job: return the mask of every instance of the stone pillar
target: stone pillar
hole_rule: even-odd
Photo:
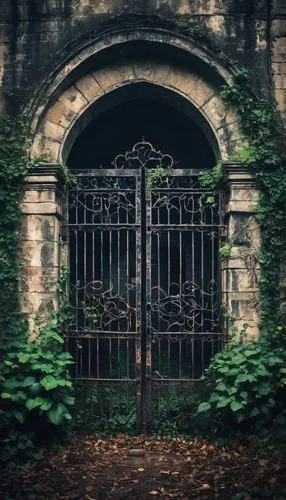
[[[55,164],[40,164],[31,170],[27,178],[27,183],[21,206],[22,213],[20,257],[23,265],[19,277],[20,306],[22,311],[26,315],[31,331],[31,336],[36,335],[35,319],[38,315],[41,322],[47,321],[57,309],[56,285],[62,257],[61,252],[62,208],[62,196],[60,188],[64,186],[60,181],[60,166]]]
[[[227,316],[232,322],[238,339],[242,337],[243,325],[248,325],[246,329],[247,333],[245,339],[249,341],[257,339],[259,335],[259,313],[258,309],[259,289],[258,285],[260,272],[257,254],[260,247],[260,228],[255,217],[256,207],[259,195],[254,176],[250,172],[248,168],[240,164],[225,163],[224,167],[228,188],[228,195],[225,213],[226,213],[227,236],[225,244],[229,247],[229,254],[222,258],[222,294]],[[234,332],[229,325],[228,330],[229,336]]]

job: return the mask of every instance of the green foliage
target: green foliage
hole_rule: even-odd
[[[200,404],[198,408],[198,413],[204,413],[215,410],[226,424],[249,430],[264,430],[279,422],[284,426],[286,422],[286,410],[285,406],[286,396],[286,351],[281,339],[285,333],[280,328],[275,336],[280,341],[271,342],[264,338],[252,343],[238,344],[230,342],[225,349],[214,357],[206,373],[206,382],[210,389],[210,395],[208,399]]]
[[[223,87],[221,95],[226,105],[233,107],[239,114],[241,129],[245,136],[247,145],[241,145],[233,159],[240,161],[250,166],[256,176],[260,193],[257,216],[262,232],[262,246],[259,256],[261,266],[260,297],[261,324],[265,332],[273,332],[280,322],[279,318],[280,298],[279,274],[282,264],[286,262],[286,180],[285,149],[285,132],[274,102],[269,96],[255,95],[253,91],[251,74],[245,69],[237,69],[233,75],[231,84]]]
[[[224,351],[214,357],[206,374],[206,381],[210,392],[208,397],[198,406],[198,415],[216,415],[221,422],[225,432],[227,428],[245,431],[256,429],[266,431],[270,428],[275,431],[286,423],[286,411],[285,407],[286,395],[286,330],[279,326],[280,291],[279,276],[281,265],[285,264],[286,248],[285,242],[286,234],[286,181],[285,152],[283,148],[283,127],[272,99],[261,95],[253,95],[252,80],[248,70],[239,69],[234,72],[231,84],[223,87],[222,97],[226,104],[232,107],[239,113],[241,129],[246,138],[240,146],[233,160],[242,162],[250,167],[256,176],[260,193],[260,198],[256,215],[262,231],[262,245],[258,258],[261,265],[260,296],[261,326],[266,335],[252,344],[242,344],[246,329],[241,332],[240,339],[241,343],[229,342]],[[226,244],[219,250],[222,258],[229,258],[232,245]],[[207,177],[208,186],[215,187]]]
[[[25,337],[17,343],[14,349],[10,349],[4,356],[0,372],[0,386],[2,403],[0,413],[0,421],[1,433],[4,437],[1,453],[2,459],[9,460],[20,452],[25,451],[28,441],[30,449],[41,437],[44,430],[52,432],[52,427],[61,425],[65,420],[71,420],[69,406],[74,404],[74,399],[71,394],[72,384],[67,373],[67,368],[72,361],[70,355],[62,351],[63,338],[58,334],[58,328],[56,324],[49,324],[42,329],[37,339],[30,341]]]
[[[231,254],[231,251],[232,247],[231,243],[225,243],[224,245],[220,247],[219,252],[223,261],[224,260],[230,259],[229,258]]]
[[[153,423],[152,431],[157,435],[161,436],[164,435],[174,436],[182,434],[187,434],[190,430],[193,410],[196,406],[194,403],[195,398],[192,394],[187,396],[174,389],[170,389],[160,394],[155,402],[152,415]]]
[[[217,188],[223,179],[223,175],[222,162],[219,161],[212,169],[200,171],[198,179],[201,186],[201,187],[209,189],[213,189]]]
[[[115,435],[123,432],[136,433],[137,415],[136,396],[132,390],[129,391],[128,385],[119,382],[112,388],[107,384],[102,383],[96,384],[97,383],[74,382],[75,398],[75,405],[72,411],[73,415],[72,430],[78,432],[90,433],[94,432]]]
[[[0,422],[2,443],[1,458],[11,464],[20,455],[26,455],[46,432],[51,442],[54,434],[54,429],[72,418],[68,408],[75,402],[71,394],[72,384],[66,371],[72,359],[69,354],[62,352],[63,339],[60,334],[64,315],[51,318],[51,322],[39,331],[37,338],[31,341],[27,325],[19,310],[17,292],[19,271],[22,265],[18,257],[21,213],[19,203],[23,194],[25,179],[31,165],[27,156],[27,150],[29,143],[27,131],[29,123],[27,118],[0,118],[0,125],[0,301],[1,305],[0,312],[1,349],[0,388],[1,399]],[[62,270],[57,289],[60,310],[64,311],[67,307],[65,294],[66,270]]]
[[[166,177],[167,173],[166,169],[162,168],[153,168],[147,170],[147,177],[148,187],[151,188],[155,187],[159,183]]]
[[[197,414],[197,408],[199,404],[209,393],[208,387],[201,381],[189,387],[189,393],[174,388],[166,389],[157,395],[153,394],[154,400],[154,404],[152,410],[152,432],[157,435],[161,436],[166,435],[170,436],[187,435],[207,435],[213,437],[218,433],[220,426],[220,421],[217,416],[210,413],[203,419]]]
[[[27,137],[28,120],[25,118],[20,119],[8,118],[0,118],[0,302],[1,306],[0,311],[1,351],[9,346],[17,336],[22,329],[22,320],[18,313],[17,295],[15,291],[17,287],[18,275],[21,265],[17,258],[18,254],[18,242],[19,236],[20,214],[19,201],[22,195],[25,178],[28,172],[30,165],[28,160],[26,151],[29,144]]]

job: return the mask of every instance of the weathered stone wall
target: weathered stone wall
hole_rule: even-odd
[[[64,250],[61,239],[62,233],[62,186],[60,186],[60,179],[58,165],[44,165],[32,169],[27,180],[27,187],[21,205],[22,215],[22,229],[21,260],[23,264],[19,277],[19,296],[21,309],[27,317],[32,335],[36,334],[35,323],[36,316],[40,323],[47,318],[51,318],[57,308],[57,301],[56,286]]]
[[[271,57],[274,64],[276,95],[282,111],[283,76],[285,80],[283,42],[283,17],[285,13],[285,3],[281,0],[274,1],[272,10],[270,0],[87,0],[2,0],[0,8],[0,77],[2,81],[0,99],[2,110],[4,105],[3,101],[14,109],[28,100],[41,81],[46,79],[51,68],[76,51],[80,43],[96,36],[101,32],[110,33],[122,27],[133,28],[140,25],[167,28],[193,37],[196,42],[212,51],[226,63],[231,62],[250,67],[257,77],[257,83],[268,88],[271,84]]]
[[[279,0],[178,0],[2,0],[0,19],[0,113],[18,111],[34,102],[33,130],[35,134],[32,152],[33,159],[46,157],[49,162],[63,163],[74,139],[94,117],[93,112],[95,101],[120,88],[140,83],[161,87],[180,96],[193,106],[212,131],[217,140],[220,158],[227,162],[232,154],[240,134],[236,116],[226,111],[219,95],[219,85],[230,77],[229,69],[234,66],[246,66],[252,71],[254,84],[275,96],[284,119],[286,110],[285,99],[286,86],[285,21],[286,12],[285,1]],[[55,287],[61,260],[62,245],[61,234],[61,203],[58,191],[58,179],[56,165],[50,165],[31,173],[22,206],[23,215],[22,256],[25,265],[20,276],[21,308],[31,319],[36,312],[44,318],[56,308]],[[253,218],[257,193],[248,172],[240,166],[226,167],[229,186],[228,203],[226,207],[227,235],[232,245],[230,258],[222,264],[222,294],[229,314],[236,318],[235,328],[242,330],[245,323],[249,325],[249,340],[258,336],[258,311],[257,307],[259,267],[255,257],[259,244],[259,230]],[[127,52],[123,46],[143,39],[144,30],[145,36],[139,59],[136,51]],[[193,44],[190,52],[184,47],[182,59],[172,45],[172,37],[184,44]],[[157,42],[156,51],[149,47]],[[199,50],[204,54],[201,60],[198,55]]]
[[[286,2],[282,0],[273,0],[273,6],[271,28],[271,38],[272,42],[271,53],[271,66],[273,74],[273,84],[275,97],[284,122],[286,122]]]

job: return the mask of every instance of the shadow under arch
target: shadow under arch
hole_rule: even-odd
[[[79,164],[85,161],[85,168],[92,168],[100,164],[107,164],[119,153],[131,148],[135,142],[140,141],[143,137],[157,148],[169,153],[186,168],[197,168],[196,162],[200,164],[202,168],[211,168],[220,157],[219,145],[215,134],[207,119],[203,115],[202,111],[198,109],[188,100],[177,92],[155,84],[146,82],[137,82],[124,85],[105,94],[88,107],[85,111],[75,122],[68,134],[63,144],[61,154],[63,160],[72,168],[79,168]],[[192,157],[192,167],[189,163]]]

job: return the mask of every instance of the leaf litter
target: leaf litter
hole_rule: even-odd
[[[4,469],[0,474],[0,499],[11,500],[25,499],[30,500],[106,500],[110,499],[123,500],[145,500],[154,498],[167,499],[240,499],[268,498],[281,500],[286,499],[286,466],[279,453],[272,447],[256,446],[254,454],[244,445],[238,445],[230,449],[219,448],[208,442],[197,438],[191,439],[145,436],[120,435],[116,437],[84,436],[78,435],[60,452],[46,452],[43,460],[35,466],[25,467],[10,473]],[[128,456],[129,449],[145,449],[145,456]]]

